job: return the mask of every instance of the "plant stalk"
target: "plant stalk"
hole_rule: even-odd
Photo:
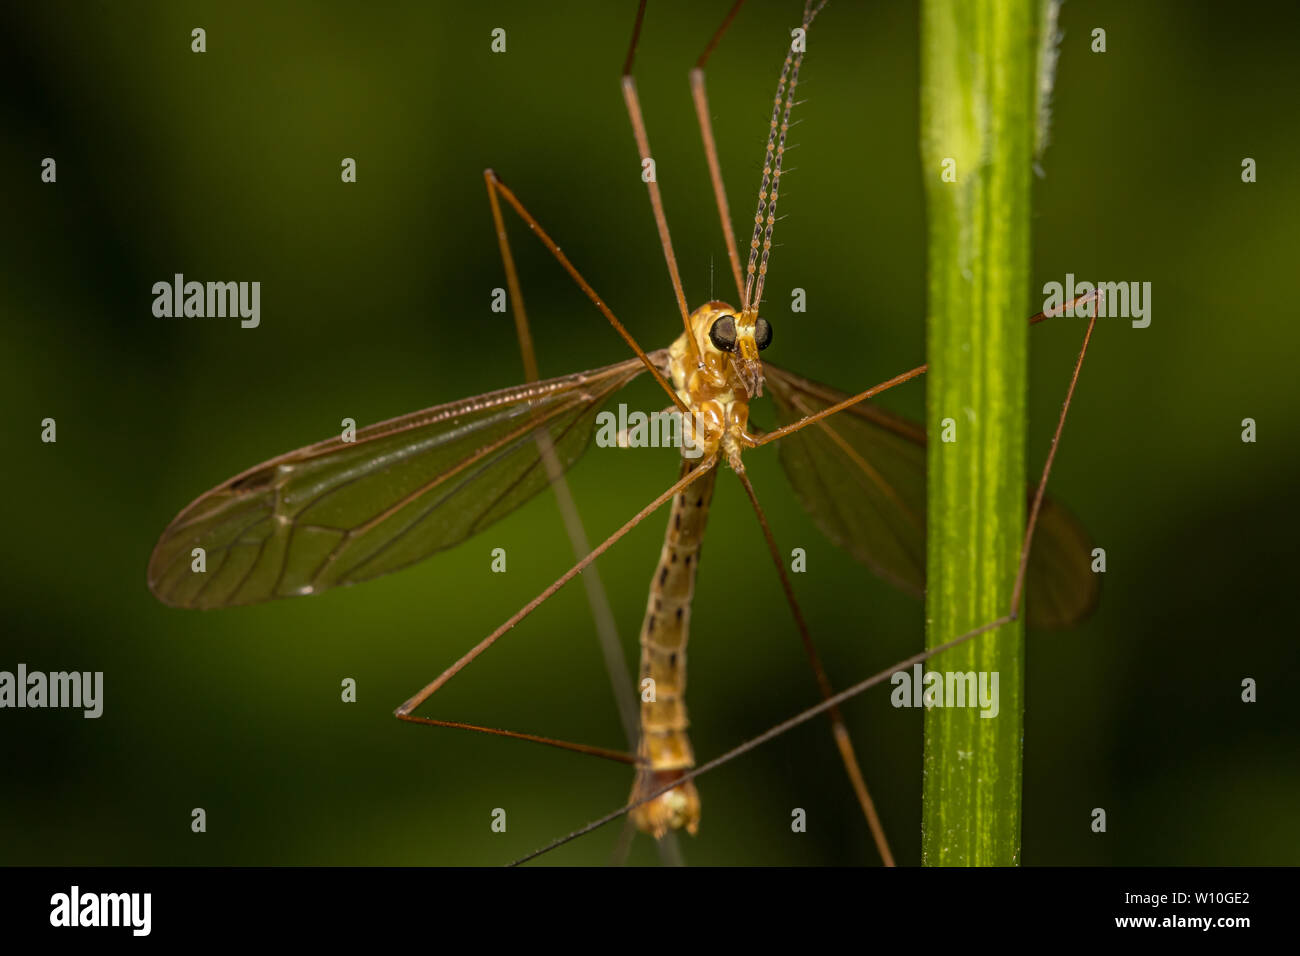
[[[1026,520],[1025,450],[1029,295],[1031,178],[1035,146],[1040,20],[1040,0],[925,0],[922,12],[922,162],[927,194],[929,298],[927,325],[928,524],[927,529],[927,647],[933,647],[1008,612]],[[959,681],[944,680],[942,706],[928,707],[924,727],[922,860],[925,865],[1015,865],[1020,858],[1024,653],[1022,626],[1015,621],[932,659],[930,671],[975,674],[976,700],[955,707]],[[996,673],[996,708],[978,699],[980,686],[992,693]]]

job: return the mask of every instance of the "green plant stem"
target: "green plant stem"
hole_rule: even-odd
[[[934,646],[1008,612],[1026,518],[1025,417],[1031,174],[1035,136],[1039,6],[1037,0],[925,0],[922,16],[922,158],[929,217],[928,262],[929,276],[927,418],[928,434],[927,646]],[[922,857],[926,865],[1011,865],[1020,861],[1024,649],[1022,627],[1016,622],[987,633],[930,661],[930,671],[998,674],[998,714],[982,718],[980,706],[932,707],[925,716]],[[955,183],[942,180],[946,159],[955,161]]]

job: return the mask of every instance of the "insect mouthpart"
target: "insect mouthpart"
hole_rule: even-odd
[[[761,396],[763,383],[762,366],[757,353],[769,345],[772,338],[771,324],[762,317],[754,318],[752,325],[746,324],[747,314],[741,316],[739,324],[735,315],[723,315],[714,321],[708,331],[709,340],[715,348],[732,356],[732,367],[750,397]]]
[[[732,364],[736,374],[740,380],[750,398],[760,397],[762,393],[763,380],[762,363],[756,357],[751,359],[739,355],[732,358]]]

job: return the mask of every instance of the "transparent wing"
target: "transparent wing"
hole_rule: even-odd
[[[923,594],[925,578],[926,439],[923,427],[863,401],[780,440],[780,459],[799,499],[822,531],[832,540],[889,582],[915,595]],[[1045,497],[1033,543],[1026,581],[1026,613],[1031,626],[1047,628],[1070,626],[1088,616],[1097,603],[1099,578],[1090,571],[1091,543],[1080,525],[1062,506]],[[783,425],[850,397],[848,393],[809,380],[764,362],[764,376]]]
[[[926,474],[925,435],[921,428],[864,401],[779,440],[780,459],[801,503],[828,537],[889,582],[918,596],[923,593],[925,574],[925,534]],[[782,425],[792,422],[850,396],[765,363],[764,375]]]
[[[549,484],[539,443],[549,438],[562,469],[567,469],[588,447],[601,404],[646,368],[638,358],[597,370],[501,390],[417,412],[359,430],[351,443],[333,438],[272,459],[220,484],[185,508],[163,532],[149,561],[149,588],[163,602],[179,607],[206,608],[246,604],[349,585],[395,571],[473,536],[526,502]],[[191,570],[195,548],[205,549],[206,571]],[[651,360],[662,365],[663,353],[652,353]]]

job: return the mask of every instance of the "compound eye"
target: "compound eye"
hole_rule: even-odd
[[[715,321],[709,331],[709,338],[713,345],[721,351],[734,353],[737,349],[737,330],[734,316],[725,315]]]
[[[754,335],[755,342],[757,349],[762,350],[766,349],[770,344],[772,340],[772,328],[770,324],[766,319],[759,317],[756,321]]]

